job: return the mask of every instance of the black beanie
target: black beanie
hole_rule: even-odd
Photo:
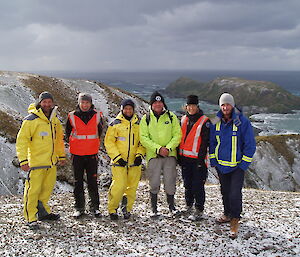
[[[164,105],[164,106],[167,110],[167,107],[165,103],[164,97],[157,91],[156,91],[151,95],[150,102],[151,107],[153,103],[157,101],[161,101]]]
[[[40,102],[43,101],[45,99],[52,99],[53,102],[53,97],[50,93],[45,91],[46,92],[42,92],[39,96],[38,103],[42,103]]]
[[[134,102],[130,99],[124,99],[122,100],[120,106],[121,104],[121,110],[123,110],[125,106],[127,106],[128,105],[133,107],[134,110],[135,106]]]
[[[193,104],[198,105],[199,103],[198,96],[196,95],[191,95],[187,96],[187,104]]]

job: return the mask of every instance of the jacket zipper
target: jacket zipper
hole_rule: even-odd
[[[130,149],[131,141],[130,143],[131,139],[130,141],[131,137],[131,122],[130,120],[129,134],[129,138],[128,149],[127,164],[128,166],[129,157]]]
[[[54,137],[53,133],[52,122],[50,121],[51,136],[52,138],[52,150],[51,159],[51,163],[52,165],[50,166],[53,166],[53,162],[54,148],[54,141],[53,137]]]

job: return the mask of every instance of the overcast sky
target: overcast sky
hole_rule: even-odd
[[[186,0],[44,0],[8,0],[0,2],[0,70],[29,71],[55,70],[68,71],[138,70],[210,69],[275,70],[300,70],[300,0],[221,0],[200,1]]]

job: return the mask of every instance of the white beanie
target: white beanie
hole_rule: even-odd
[[[219,103],[220,109],[222,105],[227,103],[228,104],[229,104],[234,107],[235,105],[234,99],[232,95],[228,93],[224,93],[220,96],[219,101]]]

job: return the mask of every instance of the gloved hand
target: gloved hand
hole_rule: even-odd
[[[121,167],[125,167],[127,164],[127,162],[122,158],[120,158],[117,162]]]
[[[139,156],[135,158],[134,163],[135,166],[140,166],[142,162],[142,160],[141,156]]]

